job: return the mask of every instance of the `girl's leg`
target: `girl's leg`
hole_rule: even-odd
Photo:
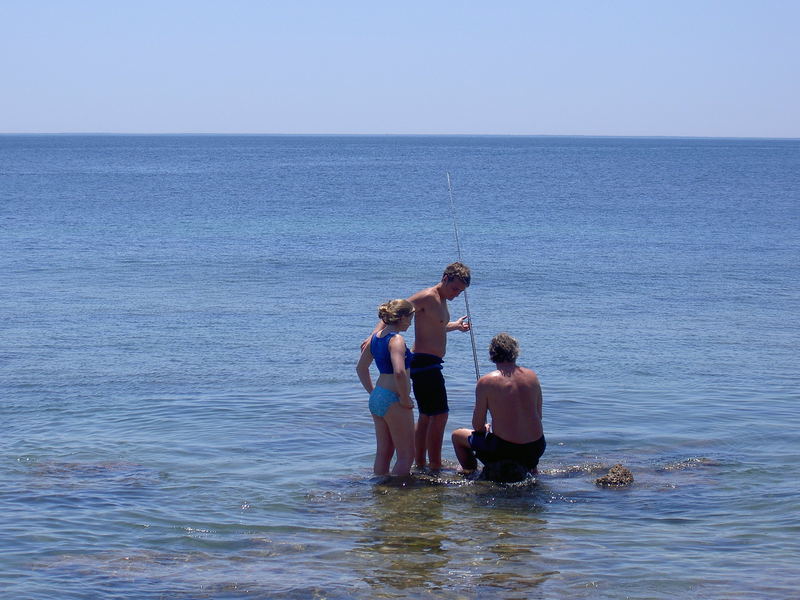
[[[375,475],[388,475],[391,459],[395,450],[388,424],[384,418],[379,417],[372,415],[375,427],[376,443],[376,453],[373,470]]]
[[[393,445],[397,453],[397,459],[391,473],[393,475],[408,476],[414,460],[414,426],[413,411],[403,407],[397,402],[391,405],[384,418],[387,425]]]

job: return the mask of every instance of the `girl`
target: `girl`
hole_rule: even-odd
[[[414,459],[414,434],[413,403],[410,396],[409,368],[411,355],[400,332],[408,330],[414,315],[414,306],[402,298],[383,303],[378,310],[378,316],[385,326],[373,334],[364,347],[356,368],[361,383],[369,395],[369,406],[375,426],[377,447],[374,465],[374,474],[381,476],[390,474],[390,462],[396,451],[397,456],[391,475],[408,476]],[[373,387],[369,367],[374,359],[380,374],[377,381]]]

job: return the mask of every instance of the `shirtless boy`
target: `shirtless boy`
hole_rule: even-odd
[[[539,459],[544,452],[546,445],[542,424],[542,394],[539,381],[535,371],[516,365],[519,349],[518,341],[506,333],[500,333],[491,340],[489,351],[491,360],[495,363],[497,369],[479,379],[476,388],[476,401],[472,422],[472,429],[458,429],[453,432],[452,437],[455,453],[464,472],[474,471],[477,467],[477,458],[486,465],[503,460],[511,460],[521,464],[530,472],[535,474]],[[492,416],[491,428],[486,422],[487,411]]]
[[[449,413],[449,408],[442,369],[442,365],[446,350],[446,334],[451,331],[469,331],[470,325],[465,316],[451,322],[447,302],[456,298],[471,284],[471,274],[469,268],[460,262],[454,262],[446,267],[439,283],[416,293],[407,299],[415,306],[415,337],[410,371],[414,395],[419,409],[419,415],[415,431],[416,465],[419,469],[427,466],[434,470],[442,469],[441,453],[443,437]]]

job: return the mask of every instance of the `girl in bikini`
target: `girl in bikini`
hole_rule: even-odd
[[[406,300],[398,299],[383,303],[378,310],[378,315],[384,326],[373,334],[364,347],[356,368],[361,383],[369,395],[369,408],[374,422],[377,446],[374,468],[375,475],[409,476],[414,459],[414,434],[413,403],[410,396],[411,389],[409,375],[411,354],[400,332],[408,330],[414,315],[414,306]],[[380,375],[374,386],[369,368],[374,359]],[[391,459],[396,452],[397,458],[390,472]]]

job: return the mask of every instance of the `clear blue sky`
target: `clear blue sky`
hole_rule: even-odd
[[[0,133],[45,132],[391,133],[720,136],[745,137],[800,137],[800,0],[648,0],[514,1],[247,0],[144,0],[118,2],[106,0],[0,0]]]

